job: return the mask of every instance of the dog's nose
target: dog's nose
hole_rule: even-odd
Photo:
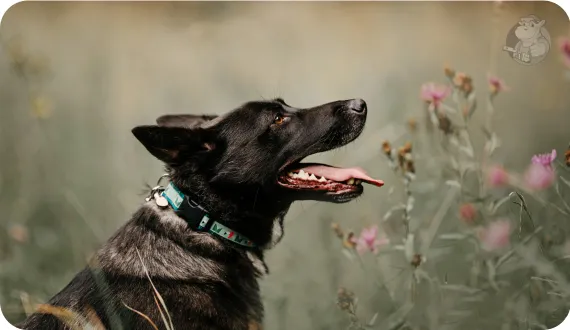
[[[362,113],[366,112],[367,108],[366,102],[362,99],[351,99],[348,104],[348,108],[353,111],[358,113]]]

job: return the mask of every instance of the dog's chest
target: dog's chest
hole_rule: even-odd
[[[255,288],[247,286],[241,283],[232,294],[223,294],[223,292],[205,293],[199,285],[188,286],[184,284],[170,283],[171,290],[155,282],[156,288],[170,311],[174,329],[189,329],[193,330],[208,329],[214,322],[218,329],[261,330],[263,311],[260,296]],[[123,292],[120,300],[129,306],[134,306],[140,311],[151,318],[155,323],[159,324],[162,317],[157,310],[154,300],[146,291],[137,290],[137,292]],[[143,319],[137,319],[132,329],[150,329]]]

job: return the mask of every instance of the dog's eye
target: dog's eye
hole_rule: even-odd
[[[279,114],[277,114],[274,119],[274,122],[273,123],[277,125],[281,125],[285,120],[285,117]]]

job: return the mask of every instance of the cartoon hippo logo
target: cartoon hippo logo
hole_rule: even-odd
[[[529,65],[537,64],[545,59],[550,49],[551,43],[550,35],[545,28],[546,21],[540,19],[534,15],[529,15],[520,19],[517,25],[512,28],[507,36],[506,45],[502,49],[511,54],[512,58],[520,64]]]

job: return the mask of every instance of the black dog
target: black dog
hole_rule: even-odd
[[[91,265],[82,271],[60,292],[48,302],[48,306],[64,307],[81,315],[96,315],[106,329],[153,329],[151,322],[161,329],[171,323],[176,330],[228,329],[235,330],[259,329],[264,314],[257,279],[268,271],[263,259],[263,251],[275,245],[283,236],[283,217],[294,200],[316,200],[340,203],[347,202],[363,194],[362,181],[379,186],[384,182],[370,178],[359,168],[346,169],[317,164],[300,164],[304,157],[343,146],[356,139],[364,129],[367,113],[366,103],[359,99],[334,102],[307,109],[295,109],[280,99],[270,101],[250,102],[222,116],[168,115],[157,119],[158,126],[138,126],[131,131],[150,153],[165,163],[170,181],[167,189],[157,188],[152,191],[151,196],[132,217],[96,254]],[[44,310],[33,314],[18,326],[24,329],[72,329],[70,325]],[[79,324],[81,320],[66,321]],[[163,301],[168,313],[161,306]]]

